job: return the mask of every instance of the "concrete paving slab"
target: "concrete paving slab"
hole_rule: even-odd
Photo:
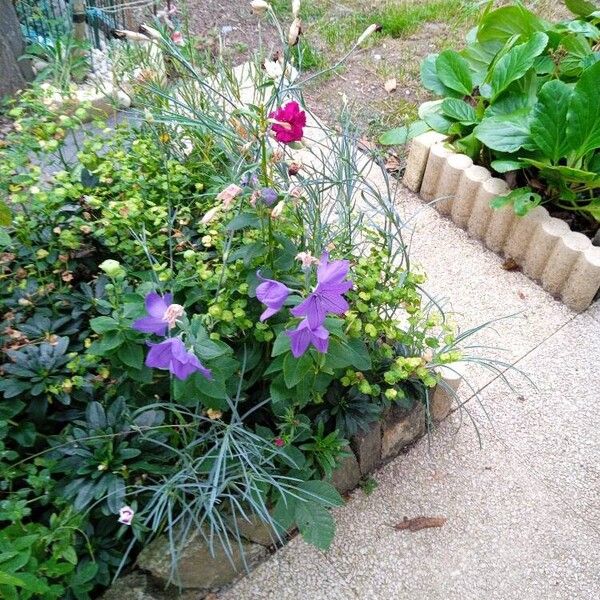
[[[337,512],[338,534],[327,557],[361,598],[489,600],[522,600],[532,598],[589,599],[600,595],[597,561],[600,556],[600,536],[528,472],[514,455],[490,435],[484,435],[484,449],[478,449],[474,427],[464,423],[458,433],[453,428],[455,424],[449,421],[441,429],[430,448],[424,439],[404,457],[398,459],[378,473],[379,487],[369,498],[356,491],[355,500]],[[413,532],[395,530],[393,526],[407,516],[445,516],[448,520],[444,527]]]
[[[218,595],[221,600],[359,600],[359,598],[320,552],[297,537],[254,571],[227,591]]]
[[[600,428],[598,424],[598,398],[600,390],[600,324],[590,315],[583,314],[569,323],[520,362],[518,366],[531,374],[538,389],[520,385],[514,395],[495,383],[483,392],[482,401],[494,416],[496,434],[510,452],[566,504],[600,534]]]

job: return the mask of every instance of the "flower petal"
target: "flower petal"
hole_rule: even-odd
[[[167,330],[168,324],[161,319],[153,316],[147,316],[136,320],[132,325],[132,329],[145,333],[153,333],[159,336],[164,336]]]
[[[150,292],[145,299],[145,305],[147,313],[151,316],[161,319],[169,304],[172,304],[172,294],[166,294],[164,298],[155,292]]]
[[[314,329],[323,324],[325,317],[325,311],[317,294],[312,293],[300,304],[291,310],[292,315],[298,317],[306,317],[306,318],[311,329]]]

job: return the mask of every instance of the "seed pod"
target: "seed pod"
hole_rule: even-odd
[[[380,30],[380,26],[377,24],[371,24],[361,35],[358,39],[356,43],[357,46],[361,45],[362,43],[376,31]]]

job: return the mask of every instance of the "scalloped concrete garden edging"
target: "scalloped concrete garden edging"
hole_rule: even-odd
[[[176,598],[198,600],[232,583],[267,559],[276,545],[272,534],[267,526],[257,520],[249,523],[242,522],[240,528],[243,538],[241,548],[233,543],[233,555],[230,560],[216,542],[213,556],[200,535],[193,536],[185,548],[180,548],[179,567],[175,580],[171,579],[171,562],[168,540],[163,536],[156,539],[143,549],[138,558],[135,571],[121,578],[103,596],[103,600],[130,600],[142,598],[146,600],[168,600]],[[351,452],[334,473],[331,481],[341,494],[345,494],[358,486],[360,482],[381,466],[396,457],[407,447],[423,436],[427,432],[426,412],[422,402],[415,402],[413,408],[406,408],[396,405],[387,410],[380,421],[372,424],[368,431],[352,437],[350,446]],[[459,373],[453,369],[441,367],[439,371],[442,379],[430,395],[429,408],[432,421],[438,422],[446,418],[451,410],[452,400],[461,380]]]
[[[416,137],[412,140],[403,181],[404,185],[435,207],[440,213],[449,217],[472,237],[479,240],[492,251],[513,259],[527,276],[541,284],[546,291],[560,299],[572,310],[580,312],[589,307],[600,288],[600,248],[593,245],[587,236],[571,230],[566,222],[550,216],[544,207],[538,206],[523,217],[516,216],[510,206],[497,210],[491,209],[489,203],[495,197],[508,194],[509,188],[504,180],[493,176],[486,168],[475,165],[468,156],[454,152],[446,142],[447,136],[431,131]]]

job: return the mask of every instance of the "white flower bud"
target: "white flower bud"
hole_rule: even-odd
[[[284,201],[280,201],[273,209],[271,213],[271,218],[276,219],[280,217],[283,211],[285,205]]]
[[[376,24],[371,24],[361,35],[358,39],[356,45],[360,45],[377,30],[379,26]]]
[[[262,0],[252,0],[250,3],[251,9],[254,14],[261,15],[265,13],[269,9],[269,5],[266,1]]]
[[[299,37],[302,32],[301,21],[297,16],[293,21],[290,27],[288,37],[288,42],[290,46],[294,46],[298,43]]]
[[[292,14],[294,18],[297,18],[300,10],[300,6],[301,4],[300,0],[292,0]]]

